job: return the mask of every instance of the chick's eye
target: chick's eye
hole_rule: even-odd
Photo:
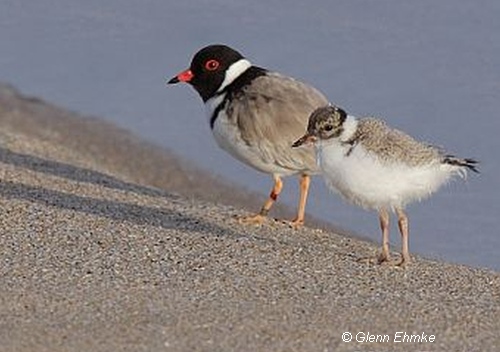
[[[219,61],[218,61],[214,59],[210,59],[212,60],[208,60],[205,64],[205,68],[210,71],[213,71],[217,69],[220,65]]]
[[[324,125],[324,130],[328,132],[333,130],[333,126],[331,125],[326,125],[325,127]]]

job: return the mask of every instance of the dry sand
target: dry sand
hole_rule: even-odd
[[[38,100],[21,96],[9,87],[0,86],[0,247],[0,351],[500,351],[500,275],[496,272],[416,258],[407,269],[360,264],[355,259],[377,252],[373,244],[329,231],[306,228],[296,231],[275,221],[261,227],[240,226],[232,217],[245,213],[239,206],[259,204],[252,194],[236,192],[216,178],[186,165],[168,152],[144,143],[128,133],[96,119],[79,117]],[[357,333],[387,335],[390,343],[342,342],[343,332],[350,332],[356,340]],[[435,335],[434,342],[394,343],[395,333]],[[239,207],[220,205],[232,202]]]

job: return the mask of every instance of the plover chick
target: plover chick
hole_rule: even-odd
[[[404,210],[408,204],[428,197],[455,175],[465,177],[469,170],[476,172],[477,160],[460,158],[446,154],[439,148],[418,141],[406,134],[390,127],[380,119],[372,118],[357,118],[348,114],[339,107],[329,105],[315,110],[310,116],[306,134],[294,143],[293,148],[305,144],[314,144],[318,163],[327,185],[353,204],[378,211],[382,233],[382,252],[375,258],[378,263],[391,262],[389,252],[389,212],[394,211],[397,215],[399,228],[402,238],[402,258],[395,264],[407,264],[410,260],[408,245],[408,218]]]

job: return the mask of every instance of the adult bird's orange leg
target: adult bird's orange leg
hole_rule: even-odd
[[[268,199],[266,201],[262,207],[259,213],[254,215],[241,218],[239,222],[245,223],[262,224],[265,220],[272,206],[277,199],[283,188],[283,183],[279,175],[273,175],[274,184]]]
[[[296,218],[290,223],[292,227],[297,228],[301,227],[304,223],[305,215],[305,211],[307,200],[311,179],[309,175],[303,174],[300,179],[300,193],[298,209]]]

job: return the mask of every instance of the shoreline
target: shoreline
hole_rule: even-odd
[[[376,253],[379,245],[312,226],[297,230],[273,221],[261,227],[241,226],[233,217],[245,213],[240,205],[228,206],[210,194],[199,195],[206,187],[185,176],[186,169],[165,151],[146,145],[127,132],[95,119],[75,119],[72,114],[38,100],[7,94],[0,88],[0,186],[1,222],[0,291],[0,351],[346,351],[365,350],[496,351],[500,346],[500,274],[494,271],[426,259],[416,256],[407,269],[357,263],[356,258]],[[360,341],[355,337],[361,333],[368,337],[389,336],[389,341]],[[411,336],[411,342],[394,342],[398,331]],[[348,331],[353,340],[345,342],[342,335]],[[193,193],[181,196],[182,186]],[[218,180],[214,177],[211,187],[216,187]]]

